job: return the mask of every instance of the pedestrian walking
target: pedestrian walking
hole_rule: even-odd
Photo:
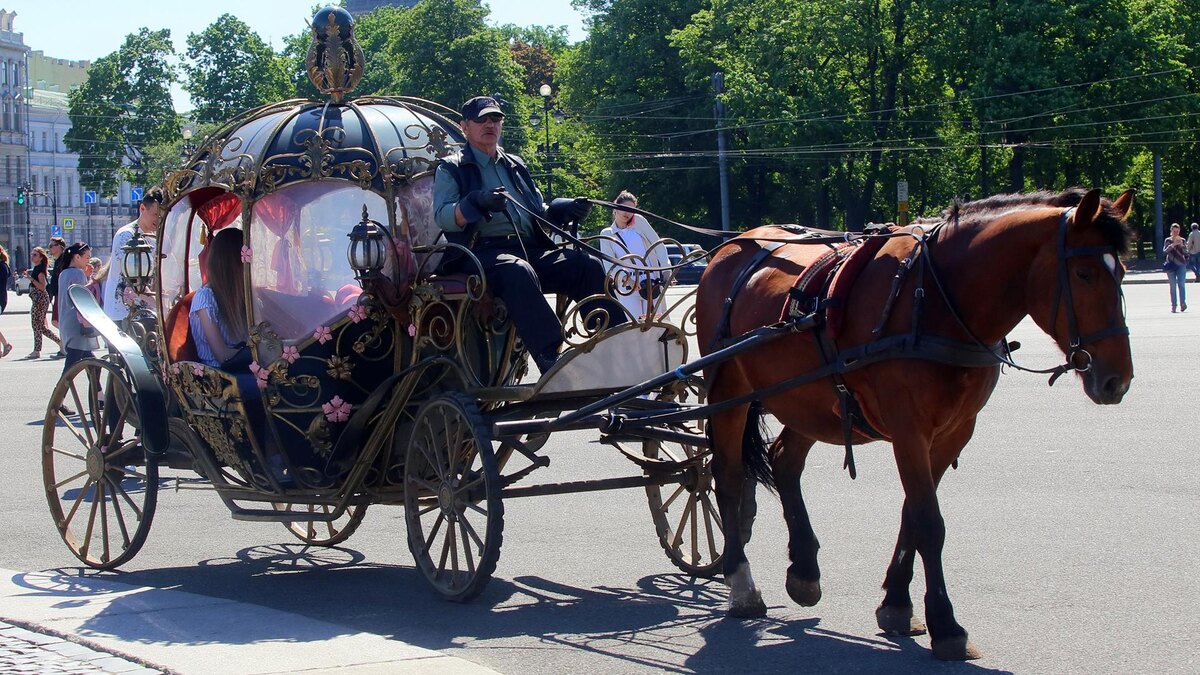
[[[661,239],[647,220],[639,214],[614,209],[612,224],[601,231],[600,247],[603,253],[610,258],[626,260],[631,267],[667,268],[671,264],[664,245],[654,246]],[[608,266],[608,273],[612,277],[618,299],[635,320],[659,314],[662,307],[666,285],[663,272],[646,272],[640,273],[624,270],[617,264],[605,261]],[[613,202],[619,205],[637,206],[637,197],[628,191],[622,191]]]
[[[9,255],[6,249],[0,244],[0,314],[3,314],[6,309],[8,298],[8,290],[9,286],[13,281],[13,272],[9,262]]]
[[[25,358],[30,359],[37,359],[41,357],[41,351],[43,336],[62,346],[59,337],[48,328],[46,324],[50,301],[46,289],[48,278],[48,269],[49,259],[45,250],[41,247],[35,247],[31,253],[30,290],[30,297],[32,301],[31,318],[31,327],[33,332],[34,344],[33,351]]]
[[[1200,284],[1200,223],[1192,222],[1186,243],[1186,247],[1188,255],[1188,266],[1193,272],[1196,282]]]
[[[124,298],[125,283],[121,273],[125,256],[124,247],[132,238],[135,228],[152,242],[158,230],[160,222],[161,208],[164,198],[162,190],[156,187],[145,191],[143,198],[139,205],[139,213],[137,219],[118,229],[113,236],[108,264],[110,272],[106,276],[103,288],[101,305],[112,320],[119,324],[128,316],[130,309]]]
[[[1163,251],[1165,255],[1164,269],[1167,273],[1171,302],[1171,312],[1175,314],[1178,305],[1180,311],[1186,312],[1187,308],[1185,283],[1186,279],[1187,263],[1186,242],[1181,236],[1181,226],[1177,223],[1172,223],[1170,230],[1170,236],[1165,240]]]
[[[63,373],[72,365],[93,355],[94,350],[99,347],[95,329],[81,317],[68,291],[74,286],[86,286],[88,280],[86,271],[89,265],[91,247],[84,242],[78,241],[67,247],[63,255],[65,259],[63,268],[59,275],[58,292],[60,335],[66,352]]]

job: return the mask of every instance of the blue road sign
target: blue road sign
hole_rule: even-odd
[[[74,230],[74,218],[62,218],[62,229],[67,230]]]
[[[50,229],[50,237],[63,237],[63,228],[57,224],[53,224]]]
[[[94,204],[98,203],[97,192],[95,191],[85,191],[84,196],[84,204]]]
[[[131,202],[135,203],[140,202],[143,198],[143,187],[130,187],[130,198]]]

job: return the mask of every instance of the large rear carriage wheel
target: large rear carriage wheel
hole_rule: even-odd
[[[671,562],[680,570],[690,575],[709,578],[720,574],[724,548],[722,523],[715,495],[710,451],[703,446],[656,440],[643,440],[642,455],[658,460],[689,463],[681,482],[647,486],[646,491],[651,515],[660,543]],[[692,379],[681,395],[665,394],[659,398],[701,404],[706,400],[703,385],[698,379]],[[703,438],[705,430],[705,419],[679,425],[676,429]]]
[[[495,569],[502,545],[503,511],[500,480],[490,434],[474,401],[457,393],[443,393],[425,402],[416,413],[406,454],[405,473],[405,513],[409,546],[418,567],[432,586],[447,599],[460,602],[472,599],[482,591]]]
[[[43,482],[52,517],[65,544],[81,562],[96,569],[113,569],[133,558],[143,545],[151,525],[157,501],[158,467],[154,460],[148,460],[132,411],[134,396],[124,373],[110,362],[88,358],[69,367],[52,393],[44,422],[42,449]]]

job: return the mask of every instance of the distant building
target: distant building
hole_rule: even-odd
[[[346,8],[353,16],[369,13],[381,7],[391,7],[412,8],[419,0],[347,0],[346,4]]]
[[[0,172],[0,243],[9,250],[13,267],[20,269],[28,258],[28,231],[26,227],[26,209],[17,204],[17,188],[24,183],[27,172],[28,153],[26,135],[28,116],[28,62],[29,48],[23,43],[23,35],[14,31],[14,20],[18,13],[0,10],[0,163],[4,164]]]
[[[42,50],[34,50],[29,53],[29,83],[36,89],[66,93],[84,84],[92,61],[84,60],[76,61],[51,57],[46,56]]]

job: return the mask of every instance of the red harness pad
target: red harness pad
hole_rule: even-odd
[[[793,284],[793,289],[784,305],[780,321],[786,321],[808,313],[811,308],[801,307],[797,296],[807,298],[827,298],[825,312],[825,324],[831,338],[835,339],[846,312],[846,300],[857,277],[887,241],[888,237],[869,237],[840,245],[833,249],[812,247],[821,253],[809,262]],[[794,262],[805,265],[805,255],[789,257]]]
[[[844,257],[843,262],[834,272],[828,295],[831,300],[826,312],[826,324],[831,338],[836,340],[844,317],[847,311],[847,299],[859,275],[875,257],[889,238],[881,236],[874,236],[859,240],[859,244]]]

